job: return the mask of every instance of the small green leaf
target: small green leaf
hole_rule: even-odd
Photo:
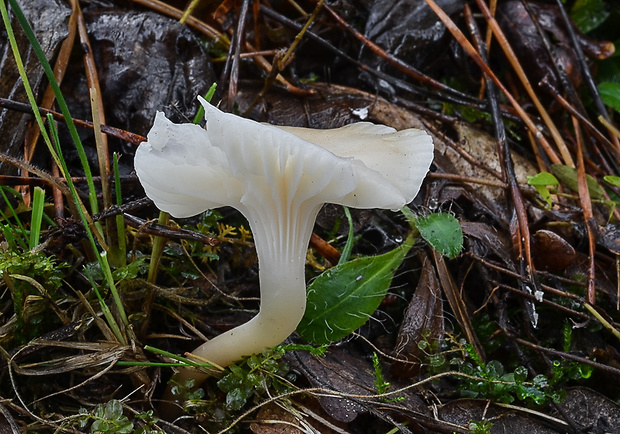
[[[31,250],[35,248],[39,243],[40,231],[43,218],[43,212],[45,204],[45,191],[39,187],[35,187],[33,193],[31,223],[30,233],[29,246]]]
[[[552,199],[550,190],[547,187],[539,185],[535,185],[534,187],[538,193],[543,199],[547,203],[546,208],[550,210],[552,203]]]
[[[247,401],[247,396],[242,390],[238,388],[239,389],[234,389],[228,393],[227,392],[225,403],[226,401],[226,407],[230,410],[237,411],[244,407]]]
[[[587,33],[599,26],[611,15],[604,0],[577,0],[571,9],[570,14],[575,23],[583,33]]]
[[[560,181],[564,185],[568,187],[575,192],[578,192],[578,187],[577,172],[575,168],[559,164],[554,164],[550,166],[552,171]],[[604,199],[604,192],[602,188],[595,178],[588,174],[586,174],[586,179],[590,195],[593,199]]]
[[[615,111],[620,113],[620,83],[607,82],[603,82],[598,85],[598,90],[602,100],[607,105],[613,108]]]
[[[539,195],[544,199],[547,204],[547,207],[549,210],[552,204],[551,192],[547,186],[555,186],[559,184],[559,182],[556,177],[552,174],[547,172],[542,172],[536,175],[527,177],[528,181],[528,184],[534,186]]]
[[[519,366],[515,369],[514,374],[514,380],[517,384],[521,384],[525,382],[527,378],[528,374],[527,368],[523,366]]]
[[[330,269],[323,273],[310,284],[307,290],[307,306],[305,314],[297,329],[298,333],[305,339],[315,344],[327,344],[343,338],[351,333],[364,324],[375,311],[388,290],[392,280],[394,271],[398,268],[413,243],[411,236],[399,247],[388,253],[373,257],[358,258]]]
[[[461,252],[463,245],[463,235],[461,227],[457,219],[450,214],[444,213],[434,213],[427,216],[417,217],[414,223],[423,238],[438,252],[450,258],[455,258]]]
[[[558,185],[559,183],[557,179],[553,174],[546,172],[542,172],[532,176],[527,176],[528,184],[534,186],[539,186]]]
[[[103,417],[109,420],[120,420],[123,416],[123,411],[122,404],[117,400],[114,399],[109,401],[105,405],[104,413]]]
[[[620,176],[606,175],[603,179],[608,183],[615,186],[620,187]]]

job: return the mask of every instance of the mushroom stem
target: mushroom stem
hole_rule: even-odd
[[[239,360],[244,356],[260,353],[266,349],[279,345],[296,329],[304,314],[306,305],[305,258],[314,221],[320,205],[298,221],[294,218],[285,219],[281,227],[278,221],[266,228],[264,223],[270,219],[266,216],[251,218],[258,213],[245,209],[244,213],[248,218],[257,250],[261,296],[259,313],[249,321],[217,336],[196,348],[191,354],[219,366],[225,367]],[[210,375],[191,369],[182,369],[176,380],[183,385],[187,379],[194,379],[198,385]],[[285,228],[296,233],[281,233],[280,228]],[[275,228],[279,232],[277,237],[268,228]],[[303,205],[299,211],[304,211]]]

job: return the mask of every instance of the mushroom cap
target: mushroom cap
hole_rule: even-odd
[[[334,129],[312,129],[297,127],[277,127],[298,137],[323,148],[342,158],[353,158],[357,165],[364,165],[358,168],[357,186],[355,193],[344,198],[339,204],[357,208],[380,208],[396,210],[413,200],[417,194],[433,160],[433,145],[431,136],[421,129],[409,129],[398,131],[391,127],[367,122],[358,122]],[[388,188],[387,184],[399,191],[401,199],[391,204],[385,203],[391,199],[377,192],[377,189]]]
[[[148,196],[161,209],[176,217],[189,217],[205,210],[222,206],[234,206],[242,211],[264,200],[274,203],[280,212],[302,204],[312,206],[327,202],[362,208],[381,208],[397,210],[414,199],[432,162],[433,148],[431,137],[421,130],[410,129],[397,132],[389,127],[364,122],[330,130],[322,130],[288,127],[279,127],[260,123],[221,111],[199,97],[205,109],[206,130],[194,124],[174,124],[161,113],[157,113],[153,127],[135,154],[135,170]]]

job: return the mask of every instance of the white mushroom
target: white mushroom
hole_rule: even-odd
[[[192,353],[221,366],[226,366],[246,356],[280,344],[295,330],[305,311],[306,297],[304,267],[307,248],[317,213],[325,202],[360,208],[380,208],[398,210],[416,196],[433,158],[432,138],[422,130],[410,129],[397,132],[391,127],[362,122],[330,130],[321,130],[267,125],[222,112],[200,98],[205,109],[206,129],[192,124],[174,124],[158,112],[147,141],[140,145],[135,156],[135,169],[148,197],[162,210],[176,217],[189,217],[209,209],[225,206],[233,206],[248,219],[258,255],[261,298],[259,313],[251,320],[202,344]],[[207,376],[183,370],[180,379],[195,378],[200,382]]]

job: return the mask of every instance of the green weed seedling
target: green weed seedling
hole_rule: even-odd
[[[79,414],[83,415],[80,419],[80,429],[86,428],[90,425],[90,433],[107,433],[130,434],[134,428],[133,423],[123,413],[123,407],[119,400],[111,400],[106,403],[97,405],[90,413],[85,408],[80,409]]]
[[[483,419],[479,421],[470,421],[468,428],[471,434],[490,434],[493,425],[488,419]]]
[[[113,399],[106,403],[97,405],[92,411],[82,408],[79,411],[80,416],[78,420],[78,425],[81,430],[89,430],[90,433],[129,434],[163,434],[164,432],[155,426],[159,419],[153,415],[152,409],[135,415],[135,422],[132,422],[128,417],[124,415],[123,407],[120,401]],[[140,426],[135,427],[136,424]]]
[[[552,205],[552,199],[551,195],[555,193],[559,182],[556,177],[552,174],[547,172],[542,172],[535,175],[527,177],[528,181],[528,185],[530,185],[534,187],[538,193],[546,203],[546,209],[550,209]]]
[[[272,389],[278,393],[283,393],[291,390],[291,384],[286,377],[290,371],[289,365],[279,359],[285,354],[281,348],[276,347],[275,349],[267,350],[261,354],[248,357],[238,364],[229,366],[226,373],[217,383],[218,388],[226,393],[225,405],[228,411],[236,411],[242,409],[251,397],[267,397],[267,389]]]
[[[52,256],[48,256],[41,252],[23,252],[7,250],[0,251],[0,273],[11,294],[16,318],[14,338],[18,344],[23,344],[40,335],[40,328],[51,322],[57,321],[51,310],[55,305],[59,289],[62,285],[64,274],[63,268],[68,266],[63,263],[58,263]]]
[[[558,386],[569,380],[577,380],[589,378],[592,372],[592,367],[573,361],[554,361],[551,377],[540,374],[528,381],[528,370],[522,366],[516,367],[513,372],[506,372],[504,365],[495,359],[485,363],[479,358],[472,345],[464,344],[463,348],[469,360],[453,360],[451,364],[457,364],[461,372],[468,376],[463,378],[461,393],[464,397],[486,399],[496,402],[509,404],[517,400],[533,405],[541,405],[551,402],[560,402],[564,397],[563,390]]]
[[[293,383],[295,379],[287,363],[281,360],[285,353],[292,351],[306,351],[318,357],[323,356],[327,350],[328,345],[315,347],[309,345],[295,344],[286,344],[267,350],[260,354],[252,355],[214,375],[219,380],[202,388],[195,388],[194,380],[189,380],[184,384],[173,383],[172,389],[174,396],[184,396],[184,407],[186,412],[210,415],[214,430],[220,427],[225,426],[237,417],[240,411],[245,411],[251,405],[255,405],[271,397],[281,395],[296,389]],[[223,401],[221,397],[222,391],[226,395]]]
[[[531,380],[527,382],[528,372],[525,367],[519,366],[512,372],[506,372],[502,363],[496,360],[485,363],[480,359],[472,345],[465,343],[464,348],[471,361],[460,362],[460,371],[469,376],[464,378],[461,393],[465,397],[487,399],[494,402],[511,403],[517,399],[521,401],[528,401],[537,405],[543,404],[550,398],[557,402],[557,396],[547,393],[549,383],[547,377],[543,375],[538,375]]]
[[[379,357],[376,352],[373,352],[372,360],[375,379],[374,383],[377,393],[380,395],[384,394],[388,392],[390,387],[390,383],[385,380],[383,373],[383,369],[380,363]],[[397,402],[401,401],[405,399],[404,397],[396,397],[394,398],[383,398],[383,402]]]

